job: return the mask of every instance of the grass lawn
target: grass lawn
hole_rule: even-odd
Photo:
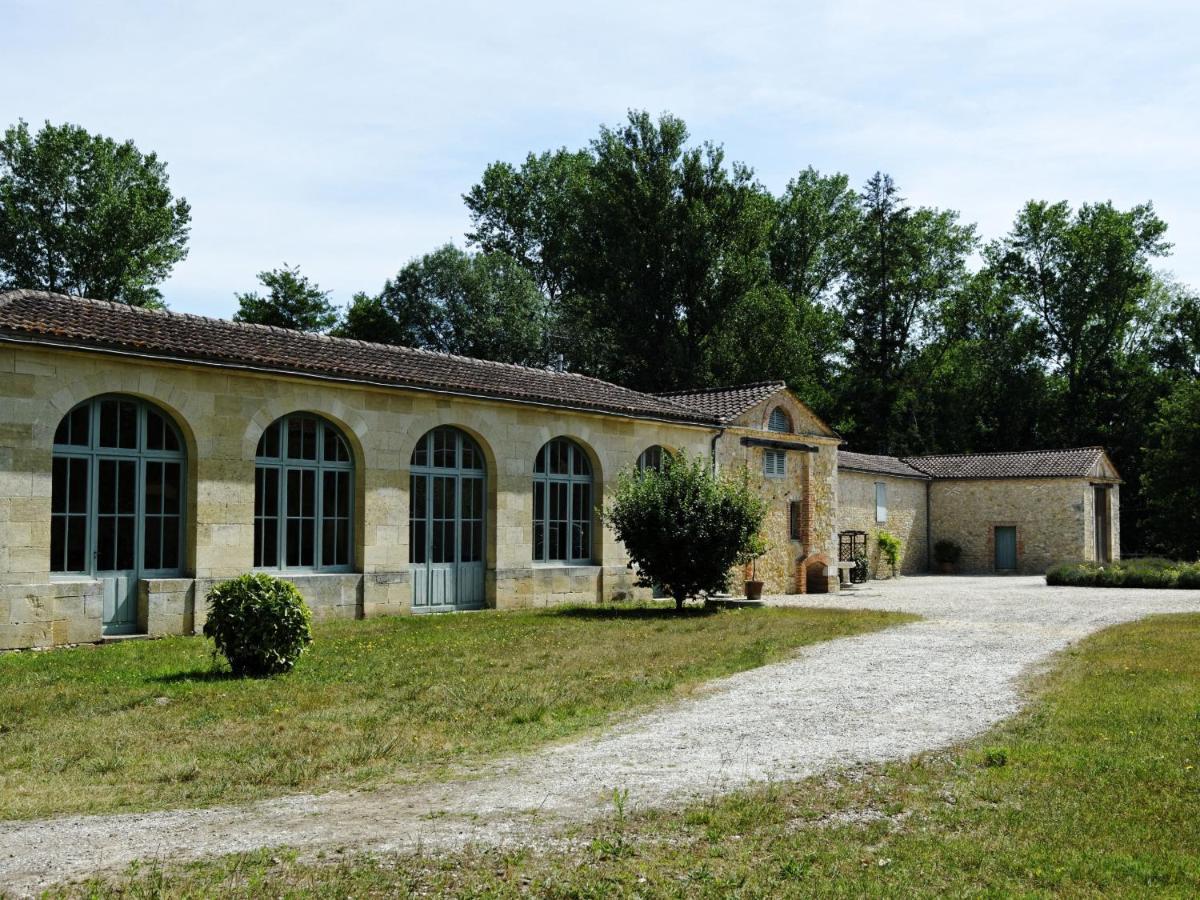
[[[966,747],[901,763],[737,794],[678,812],[652,813],[585,829],[574,852],[472,852],[449,856],[356,857],[340,863],[303,863],[278,852],[230,856],[169,871],[144,870],[119,887],[130,896],[381,896],[404,895],[607,897],[694,897],[1015,895],[1038,896],[1197,896],[1200,887],[1200,615],[1159,617],[1107,630],[1065,654],[1055,672],[1037,685],[1040,697],[1027,712]],[[95,884],[70,889],[104,896],[118,889]]]
[[[316,626],[314,647],[290,674],[267,680],[237,680],[213,665],[211,642],[201,638],[174,638],[44,652],[0,654],[0,819],[198,805],[444,774],[453,765],[531,747],[604,724],[614,714],[673,699],[707,679],[763,665],[803,645],[907,622],[908,617],[884,613],[814,609],[762,609],[710,613],[646,605],[342,621]]]

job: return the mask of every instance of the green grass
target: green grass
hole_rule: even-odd
[[[860,611],[781,609],[678,613],[658,606],[601,607],[334,622],[316,627],[314,647],[289,675],[261,680],[235,679],[213,663],[211,642],[201,638],[178,638],[0,656],[0,819],[200,805],[441,775],[453,766],[567,737],[611,720],[611,716],[677,697],[704,680],[762,665],[806,644],[886,627],[909,617]]]
[[[1188,563],[1158,558],[1134,558],[1101,565],[1093,562],[1082,562],[1061,564],[1053,567],[1046,574],[1047,584],[1057,586],[1200,589],[1200,562]]]
[[[307,862],[277,851],[233,856],[174,869],[146,868],[117,884],[91,883],[69,892],[140,897],[247,896],[547,896],[551,897],[1004,896],[1198,896],[1200,885],[1200,615],[1158,617],[1102,632],[1062,656],[1056,671],[1037,685],[1038,699],[1025,713],[965,747],[904,762],[740,793],[675,812],[655,812],[584,829],[575,851],[467,852],[450,856],[398,855]]]

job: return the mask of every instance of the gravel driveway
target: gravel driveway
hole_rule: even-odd
[[[496,844],[552,840],[566,823],[589,819],[610,809],[614,789],[627,790],[629,807],[674,804],[759,781],[801,778],[831,767],[901,757],[969,738],[1015,712],[1021,703],[1021,675],[1066,645],[1106,626],[1159,612],[1200,611],[1200,592],[1050,588],[1039,578],[911,577],[825,597],[777,598],[774,602],[912,611],[925,617],[923,621],[806,648],[793,659],[716,681],[703,696],[649,713],[607,733],[507,760],[456,782],[367,792],[298,796],[235,807],[58,819],[0,824],[0,883],[10,891],[27,892],[57,881],[124,866],[134,859],[179,859],[272,846],[384,850],[449,848],[474,841]]]

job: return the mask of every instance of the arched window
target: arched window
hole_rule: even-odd
[[[638,457],[637,466],[638,471],[644,471],[652,469],[660,472],[666,459],[674,457],[671,451],[660,445],[654,445],[645,449]]]
[[[256,453],[255,512],[253,565],[257,568],[326,571],[347,571],[351,567],[353,528],[353,462],[347,442],[335,426],[312,414],[296,413],[279,418],[262,433]]]
[[[128,633],[137,630],[137,585],[141,578],[181,575],[184,556],[184,513],[186,454],[180,433],[168,415],[143,400],[121,396],[101,396],[81,403],[65,416],[55,431],[52,461],[51,536],[50,572],[62,574],[84,574],[98,578],[103,584],[103,627],[106,634]]]
[[[768,431],[782,433],[792,433],[792,424],[791,419],[787,412],[781,407],[776,406],[771,413],[768,422]]]
[[[483,453],[475,441],[459,429],[443,426],[426,433],[417,443],[410,461],[410,520],[409,543],[413,593],[412,605],[414,612],[483,608],[485,601],[485,519],[486,473]]]
[[[533,520],[534,528],[534,562],[591,563],[592,557],[593,481],[591,463],[583,449],[567,438],[557,438],[542,446],[536,458],[534,472]]]

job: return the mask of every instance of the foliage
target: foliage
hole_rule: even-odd
[[[1157,545],[1172,555],[1200,557],[1200,480],[1197,476],[1196,463],[1200,458],[1200,379],[1185,378],[1180,380],[1172,392],[1159,403],[1156,416],[1149,427],[1148,444],[1145,454],[1145,491],[1152,532]]]
[[[234,321],[312,332],[327,331],[337,322],[337,313],[329,300],[328,293],[299,272],[298,267],[290,267],[285,263],[283,267],[259,273],[258,280],[267,291],[266,296],[253,292],[235,295],[240,307],[234,317]]]
[[[758,536],[765,514],[765,504],[749,486],[748,477],[734,478],[711,475],[707,463],[700,458],[690,461],[677,457],[665,457],[661,469],[631,470],[620,473],[614,496],[603,515],[639,572],[640,585],[659,584],[675,601],[677,609],[682,609],[685,600],[702,592],[715,592],[725,589],[729,572],[734,565],[748,562],[766,549]]]
[[[549,361],[546,350],[547,305],[533,278],[512,257],[499,253],[471,254],[448,245],[409,263],[387,283],[378,297],[357,295],[338,330],[340,335],[506,362],[539,365]]]
[[[338,863],[282,854],[275,848],[147,872],[82,887],[88,897],[168,896],[318,896],[793,897],[1180,897],[1200,895],[1200,825],[1195,814],[1197,699],[1200,695],[1200,616],[1154,616],[1095,634],[1060,656],[1025,711],[964,745],[885,764],[858,766],[793,782],[782,780],[664,810],[635,810],[618,823],[600,820],[584,828],[571,845],[526,852],[469,848],[431,862],[426,854],[401,852],[361,856]],[[629,853],[607,853],[616,829]]]
[[[312,642],[311,613],[297,589],[291,583],[261,572],[247,574],[216,584],[207,595],[209,608],[203,631],[216,644],[216,650],[226,656],[234,675],[257,677],[284,673],[291,670],[301,655]]]
[[[1200,588],[1200,563],[1186,563],[1157,558],[1133,558],[1105,564],[1082,562],[1060,564],[1051,568],[1046,575],[1046,584],[1056,586],[1150,588]]]
[[[934,560],[940,564],[956,565],[961,557],[962,551],[961,546],[951,540],[943,539],[935,542],[934,547]]]
[[[838,303],[844,322],[845,361],[842,385],[842,430],[860,451],[896,454],[920,446],[920,436],[912,433],[912,408],[919,389],[917,361],[934,313],[963,289],[967,281],[966,260],[977,244],[973,225],[961,225],[954,211],[908,207],[890,176],[877,172],[867,183],[859,197],[859,214],[850,236],[844,274],[839,287]]]
[[[161,306],[161,294],[157,286],[186,255],[191,211],[186,200],[171,195],[165,165],[154,153],[142,154],[130,140],[120,143],[69,124],[54,126],[48,122],[34,136],[24,120],[6,130],[0,144],[0,287],[39,289],[143,306]]]
[[[885,561],[890,567],[892,576],[896,575],[902,545],[900,539],[888,531],[879,531],[876,537],[877,544]]]
[[[286,678],[242,679],[214,668],[209,641],[179,637],[32,653],[0,653],[0,721],[3,725],[5,791],[0,791],[0,819],[230,804],[281,794],[390,786],[412,779],[434,779],[501,755],[531,749],[610,724],[615,715],[677,700],[707,681],[786,658],[798,647],[911,621],[912,616],[861,610],[774,608],[713,613],[697,608],[678,614],[668,602],[475,613],[468,616],[393,616],[316,623],[316,642]]]

